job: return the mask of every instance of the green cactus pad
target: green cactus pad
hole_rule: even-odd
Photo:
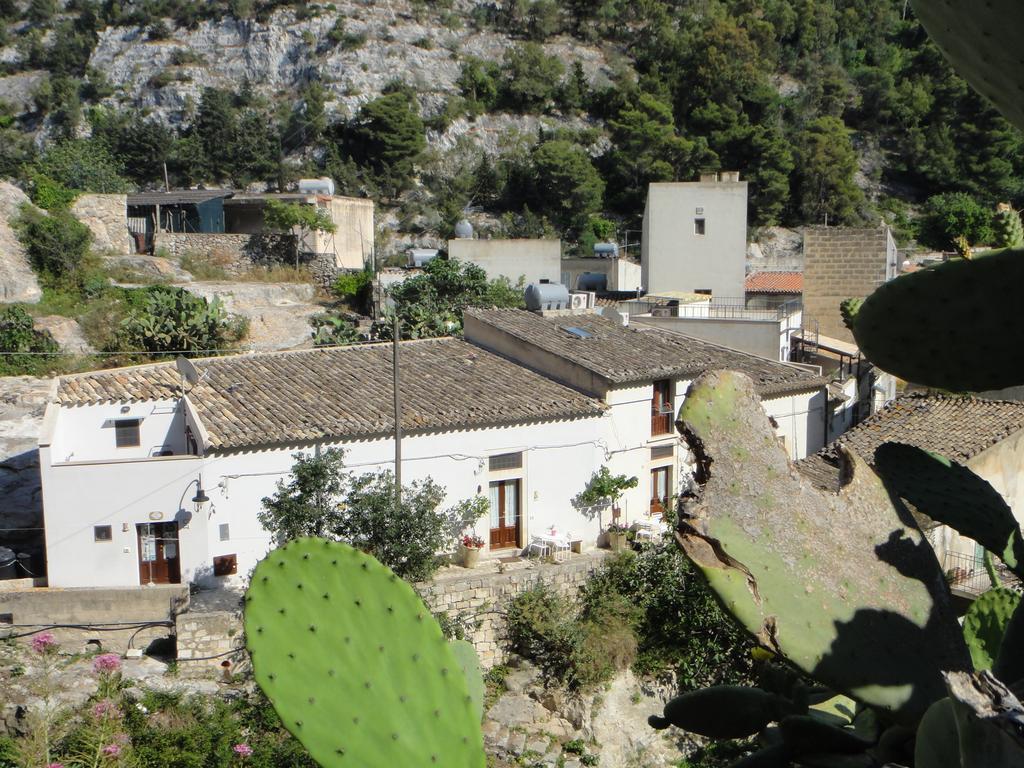
[[[1018,606],[1007,625],[1005,629],[1000,647],[999,654],[993,667],[993,673],[999,679],[1005,681],[1016,688],[1018,683],[1024,680],[1024,607]]]
[[[771,722],[780,719],[790,712],[788,703],[780,697],[759,688],[729,685],[722,685],[685,693],[671,700],[664,706],[664,717],[652,716],[648,724],[657,729],[663,729],[671,725],[711,738],[728,739],[744,738],[756,734]]]
[[[856,754],[864,752],[874,744],[851,730],[825,723],[809,715],[794,715],[783,719],[779,725],[784,741],[794,755],[798,756],[812,754]]]
[[[963,621],[964,636],[976,670],[992,669],[999,652],[1007,627],[1014,613],[1021,602],[1020,594],[1010,589],[1001,587],[989,590],[978,597],[968,609]]]
[[[693,381],[680,413],[680,427],[698,458],[701,486],[697,499],[683,503],[679,542],[729,612],[765,646],[832,689],[895,714],[902,722],[915,722],[932,702],[946,695],[940,670],[969,668],[970,662],[942,572],[932,551],[907,510],[892,499],[879,478],[855,454],[844,452],[843,475],[849,480],[838,495],[818,490],[796,472],[762,409],[751,379],[734,372],[710,372]]]
[[[485,691],[485,686],[479,658],[473,645],[466,640],[451,640],[450,645],[464,676],[469,694],[476,710],[478,719],[482,719],[483,713],[483,702]]]
[[[915,767],[920,768],[961,768],[960,757],[960,747],[957,732],[956,719],[952,700],[945,698],[938,701],[930,707],[922,719],[918,729],[918,737],[915,742]]]
[[[304,537],[272,552],[255,568],[245,600],[245,631],[256,680],[284,722],[321,766],[461,766],[481,768],[485,763],[479,719],[457,660],[438,625],[411,587],[372,557],[340,543]]]
[[[884,443],[875,452],[875,467],[889,488],[927,516],[980,543],[984,548],[997,556],[1019,576],[1024,577],[1024,538],[1012,511],[1003,498],[988,482],[967,468],[945,457],[906,444]]]
[[[1024,249],[1003,249],[980,254],[971,259],[957,259],[901,276],[884,284],[866,298],[853,319],[853,332],[862,354],[875,365],[907,381],[957,392],[993,390],[1024,383],[1024,348],[1018,342],[1024,335],[1024,315],[1019,310],[1018,289],[1024,279]]]
[[[991,101],[1002,114],[1019,128],[1024,129],[1024,101],[1021,97],[1021,88],[1024,83],[1024,65],[1019,54],[1020,41],[1024,35],[1024,6],[1016,0],[913,0],[915,13],[929,34],[959,74],[980,93]]]

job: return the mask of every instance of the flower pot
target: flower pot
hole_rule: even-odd
[[[474,568],[478,565],[481,549],[476,547],[468,547],[462,546],[462,563],[464,568]]]
[[[621,552],[626,550],[628,545],[626,532],[609,532],[608,536],[610,547],[613,552]]]

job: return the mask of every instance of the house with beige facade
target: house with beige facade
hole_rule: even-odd
[[[845,433],[823,450],[798,462],[796,468],[817,487],[834,492],[840,488],[838,445],[845,445],[870,464],[874,464],[876,450],[886,442],[902,443],[944,456],[968,468],[991,485],[1009,505],[1020,523],[1024,521],[1024,403],[935,394],[911,394],[899,398]],[[983,565],[983,551],[978,543],[919,514],[919,520],[945,571],[955,594],[972,597],[987,589],[990,583]]]

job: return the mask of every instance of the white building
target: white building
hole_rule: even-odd
[[[40,450],[49,586],[94,587],[184,582],[229,583],[244,577],[273,543],[256,518],[262,503],[291,472],[295,454],[343,447],[350,472],[365,472],[394,467],[391,348],[390,344],[235,356],[196,361],[199,383],[184,386],[172,362],[61,377],[45,416]],[[578,509],[572,502],[600,466],[641,480],[623,499],[620,519],[631,523],[662,512],[688,477],[689,452],[672,425],[690,379],[707,368],[736,368],[754,377],[766,399],[765,406],[794,459],[821,448],[824,436],[824,383],[808,371],[663,331],[626,328],[596,314],[548,317],[518,310],[473,311],[465,315],[467,342],[448,338],[401,343],[402,469],[404,482],[430,477],[448,491],[444,506],[479,495],[491,500],[490,515],[480,520],[475,531],[487,544],[486,556],[517,553],[552,527],[585,549],[597,546],[608,512]]]
[[[312,453],[335,445],[347,450],[346,464],[354,473],[394,467],[390,344],[208,359],[196,362],[203,379],[182,398],[181,381],[172,363],[62,377],[46,415],[40,444],[49,586],[54,587],[111,586],[244,577],[272,544],[257,520],[262,498],[274,494],[277,482],[288,478],[296,452]],[[567,501],[582,489],[605,454],[603,405],[592,399],[462,341],[443,339],[402,343],[403,483],[429,476],[448,491],[445,506],[476,495],[499,497],[501,513],[480,521],[476,532],[495,549],[524,547],[530,535],[554,526],[593,547],[598,535],[598,522],[580,516]],[[193,504],[200,483],[210,502]]]
[[[521,278],[525,284],[540,282],[558,283],[561,277],[561,241],[556,239],[488,239],[458,238],[448,241],[448,255],[451,260],[474,264],[482,268],[491,280],[506,277],[514,286]]]
[[[469,310],[463,316],[466,339],[600,400],[608,409],[606,439],[611,448],[608,466],[613,473],[639,477],[639,485],[623,497],[623,510],[627,523],[660,512],[689,478],[691,462],[689,451],[674,427],[674,418],[682,404],[690,381],[702,372],[713,369],[739,370],[752,378],[763,396],[766,413],[774,420],[779,436],[795,461],[822,448],[825,440],[826,406],[825,381],[807,369],[740,352],[683,335],[649,327],[627,326],[599,314],[562,311],[535,313],[516,310]]]
[[[738,172],[723,172],[719,174],[703,174],[699,182],[655,183],[649,185],[642,226],[642,285],[648,294],[663,295],[667,292],[701,293],[723,298],[742,299],[744,292],[747,227],[747,182],[740,182]]]

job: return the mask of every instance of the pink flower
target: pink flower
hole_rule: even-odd
[[[33,636],[31,643],[33,650],[38,653],[43,654],[48,652],[57,646],[56,640],[52,632],[43,632]]]
[[[122,750],[120,745],[111,743],[105,746],[101,749],[101,753],[105,756],[110,757],[115,757],[119,756]]]
[[[233,750],[236,754],[244,758],[253,755],[253,749],[247,744],[244,743],[234,744]]]
[[[112,653],[106,653],[96,657],[93,662],[93,667],[96,672],[103,673],[112,673],[118,671],[121,666],[121,661],[119,655]]]
[[[103,718],[115,712],[116,710],[114,703],[108,700],[103,700],[94,705],[92,712],[95,718]]]
[[[55,763],[50,763],[45,767],[48,768],[65,768],[64,764],[63,763],[53,762]]]

